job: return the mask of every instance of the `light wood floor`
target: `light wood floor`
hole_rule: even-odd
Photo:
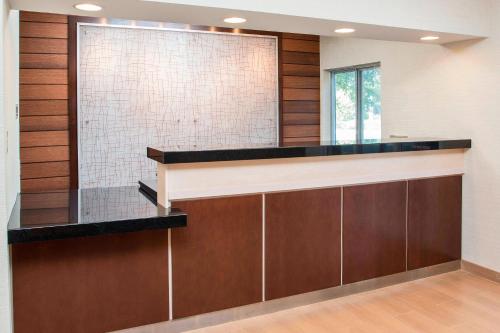
[[[257,317],[192,331],[198,333],[256,333],[337,332],[465,332],[471,333],[482,332],[500,332],[500,284],[485,279],[463,271],[458,271],[346,297]]]

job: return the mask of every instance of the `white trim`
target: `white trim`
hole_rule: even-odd
[[[452,150],[375,154],[317,157],[240,161],[175,164],[158,164],[158,179],[168,170],[167,182],[159,182],[158,193],[162,191],[161,185],[165,187],[170,200],[180,200],[235,195],[264,193],[306,189],[310,189],[367,184],[403,180],[464,174],[464,152],[461,148]]]

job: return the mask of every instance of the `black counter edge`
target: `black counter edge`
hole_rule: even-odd
[[[260,148],[227,149],[221,150],[191,151],[163,151],[149,147],[147,149],[147,157],[163,164],[171,164],[226,161],[268,159],[287,158],[329,156],[400,152],[423,151],[453,149],[467,149],[472,147],[472,139],[457,139],[455,140],[437,140],[375,143],[359,144],[333,145],[301,146]]]
[[[148,230],[153,230],[175,228],[187,226],[187,214],[183,213],[179,213],[175,215],[162,217],[155,217],[142,219],[89,223],[46,226],[21,229],[14,229],[8,230],[8,244],[14,244],[41,241],[55,240],[59,239],[94,236],[110,234],[136,232]]]

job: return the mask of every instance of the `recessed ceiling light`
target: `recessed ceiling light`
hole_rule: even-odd
[[[224,19],[224,22],[229,23],[236,24],[243,23],[247,21],[245,18],[237,17],[229,17]]]
[[[352,33],[356,31],[355,29],[351,28],[338,28],[340,29],[336,29],[335,32],[338,33],[344,34],[348,33]]]
[[[437,40],[440,38],[437,36],[427,36],[419,38],[423,41],[432,41]]]
[[[86,3],[80,3],[82,4],[78,4],[74,5],[75,8],[84,11],[98,11],[102,10],[102,7],[98,5],[94,4]]]

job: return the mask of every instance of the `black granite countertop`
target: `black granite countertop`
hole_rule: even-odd
[[[399,152],[422,151],[450,149],[471,148],[471,139],[408,138],[398,139],[368,140],[361,142],[333,142],[307,143],[255,145],[223,145],[201,146],[183,146],[147,147],[147,156],[155,161],[165,164],[245,160],[287,158],[344,155]]]
[[[170,211],[163,207],[155,204],[141,193],[138,186],[128,187],[101,188],[66,191],[23,193],[19,195],[9,221],[8,228],[8,240],[9,244],[67,238],[129,232],[153,229],[162,229],[187,226],[187,216],[184,212],[174,209]]]

